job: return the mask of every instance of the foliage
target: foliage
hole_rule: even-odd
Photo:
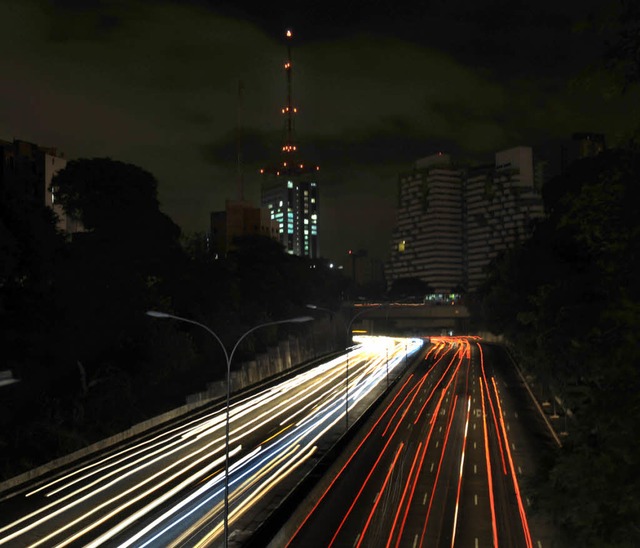
[[[426,295],[434,292],[433,288],[426,282],[418,278],[408,277],[410,278],[400,278],[393,281],[389,293],[390,298],[406,298],[411,297],[422,298]]]
[[[622,84],[622,90],[626,91],[631,84],[640,82],[640,8],[635,0],[619,0],[617,32],[614,40],[608,44],[605,54],[605,60],[607,67],[620,77]]]
[[[19,193],[5,191],[0,202],[0,251],[5,259],[0,266],[0,338],[3,348],[3,361],[20,379],[19,383],[3,389],[0,412],[0,477],[8,477],[120,431],[140,421],[183,404],[186,395],[201,390],[207,381],[223,377],[227,368],[220,346],[206,331],[180,322],[154,320],[145,315],[146,310],[161,310],[201,322],[215,330],[229,349],[246,330],[262,322],[307,314],[306,303],[336,309],[348,280],[321,261],[311,261],[286,254],[280,245],[265,238],[245,238],[236,242],[236,250],[227,258],[218,260],[209,253],[205,236],[196,234],[180,239],[180,229],[159,209],[156,178],[137,166],[103,158],[70,161],[52,180],[58,202],[81,222],[86,230],[66,239],[56,231],[53,212]],[[305,329],[302,325],[286,325],[283,330],[264,329],[243,341],[234,363],[267,344],[275,343],[284,332]]]
[[[579,546],[628,546],[640,544],[640,507],[636,495],[640,490],[637,468],[640,463],[640,446],[634,433],[640,428],[640,351],[637,338],[640,328],[640,219],[637,214],[637,204],[640,199],[640,150],[633,144],[575,163],[561,176],[547,183],[543,190],[548,217],[538,225],[532,238],[507,253],[494,263],[490,278],[481,291],[482,312],[487,325],[496,332],[504,333],[521,355],[528,357],[527,366],[559,395],[575,417],[571,438],[548,471],[546,482],[540,487],[540,497],[570,538]]]

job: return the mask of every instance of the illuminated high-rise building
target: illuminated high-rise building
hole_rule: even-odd
[[[316,177],[319,167],[301,159],[295,137],[295,117],[297,110],[292,101],[292,79],[293,67],[291,53],[292,32],[287,30],[287,59],[284,65],[287,82],[287,101],[282,110],[284,118],[284,135],[280,160],[274,164],[260,170],[263,175],[261,194],[262,206],[268,208],[272,219],[278,223],[280,241],[288,253],[313,258],[319,258],[318,227],[319,195]]]

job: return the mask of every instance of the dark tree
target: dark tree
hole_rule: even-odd
[[[434,291],[432,287],[426,282],[418,278],[411,277],[409,278],[400,278],[393,281],[389,292],[390,298],[402,298],[415,297],[418,299],[423,299],[425,295],[432,294]]]
[[[640,461],[640,443],[630,433],[640,429],[637,411],[640,407],[640,351],[637,338],[640,327],[640,224],[636,205],[640,199],[640,151],[632,145],[626,148],[607,151],[595,158],[577,162],[563,175],[547,183],[544,194],[548,217],[538,225],[531,239],[506,254],[495,263],[491,277],[484,289],[484,315],[492,328],[505,334],[533,373],[553,390],[573,412],[570,437],[540,484],[539,498],[555,517],[573,543],[582,546],[634,546],[640,544],[640,507],[634,495],[640,488],[636,471]]]

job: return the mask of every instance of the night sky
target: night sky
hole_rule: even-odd
[[[157,176],[162,208],[187,232],[207,230],[210,211],[224,208],[224,199],[236,197],[236,129],[238,80],[244,81],[243,146],[246,197],[259,201],[260,168],[276,156],[282,140],[281,108],[285,101],[285,29],[294,30],[294,101],[299,110],[296,135],[304,158],[320,165],[321,203],[320,231],[322,255],[341,262],[348,247],[365,247],[374,258],[386,259],[394,216],[397,174],[419,158],[438,151],[450,152],[459,160],[492,161],[495,150],[530,144],[553,164],[559,160],[559,142],[577,131],[605,132],[609,146],[626,137],[640,118],[640,93],[634,88],[622,97],[616,94],[611,77],[601,69],[604,43],[614,35],[617,3],[591,0],[485,1],[457,0],[413,2],[360,1],[292,3],[256,2],[120,1],[78,0],[74,1],[0,0],[0,139],[18,138],[57,148],[68,158],[107,156],[141,166]]]

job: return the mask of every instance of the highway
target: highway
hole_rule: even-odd
[[[225,407],[219,405],[211,411],[130,444],[117,451],[108,451],[35,485],[31,490],[0,500],[0,546],[196,546],[223,544],[225,424]],[[231,544],[242,544],[243,535],[248,535],[313,466],[321,454],[344,432],[347,408],[351,413],[373,401],[387,388],[389,375],[396,375],[407,362],[407,357],[420,351],[423,340],[385,337],[354,337],[356,344],[349,353],[329,361],[249,396],[234,398],[230,411],[229,526]]]
[[[423,362],[398,386],[322,482],[301,506],[271,546],[307,547],[312,546],[386,547],[449,546],[478,547],[500,546],[541,548],[544,542],[536,530],[532,532],[527,514],[529,502],[521,492],[520,479],[529,463],[518,431],[522,430],[513,398],[505,397],[508,388],[485,357],[488,348],[474,337],[432,337],[432,344]]]

